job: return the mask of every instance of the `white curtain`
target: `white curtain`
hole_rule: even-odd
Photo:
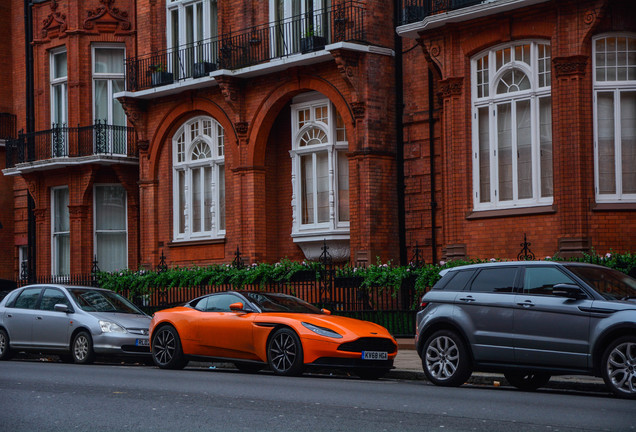
[[[599,194],[616,194],[615,150],[614,119],[614,95],[610,92],[598,92],[597,97],[598,147],[598,170]]]
[[[621,115],[621,148],[622,170],[622,190],[623,194],[631,194],[636,193],[636,93],[635,91],[621,93],[620,105]]]
[[[302,217],[302,224],[314,224],[314,193],[313,164],[313,159],[312,155],[301,156],[301,195]]]
[[[95,230],[96,252],[98,264],[101,270],[106,271],[114,271],[127,267],[127,248],[126,193],[123,187],[117,185],[115,186],[95,186]]]
[[[97,73],[120,74],[124,74],[124,49],[100,48],[95,48],[95,61],[94,72]]]
[[[491,198],[490,193],[490,156],[489,109],[487,107],[478,109],[479,123],[479,129],[478,133],[479,137],[479,184],[480,202],[490,202]]]
[[[316,174],[317,196],[318,220],[319,223],[325,222],[329,222],[329,212],[330,208],[329,201],[329,194],[330,190],[329,183],[329,176],[328,153],[326,152],[316,153]]]
[[[341,222],[349,221],[350,217],[349,206],[349,162],[345,151],[337,151],[338,165],[338,220]]]
[[[69,192],[68,188],[53,189],[54,224],[53,222],[54,250],[55,257],[54,262],[56,263],[55,272],[56,275],[68,275],[70,272],[70,236],[69,199]]]
[[[202,223],[202,188],[201,181],[202,183],[202,178],[201,174],[202,168],[196,168],[192,170],[192,232],[201,232],[202,228],[201,221]]]
[[[512,124],[511,103],[497,105],[498,142],[498,151],[497,155],[498,161],[498,167],[499,201],[513,200],[512,177]]]
[[[517,177],[518,199],[527,199],[533,197],[532,178],[532,141],[530,100],[516,102],[516,121],[517,143]]]
[[[218,212],[219,230],[225,230],[225,174],[224,165],[219,165],[218,168],[219,182],[218,180],[219,190],[219,207]]]
[[[544,97],[539,100],[540,148],[541,197],[549,197],[553,196],[553,165],[552,148],[551,97]]]

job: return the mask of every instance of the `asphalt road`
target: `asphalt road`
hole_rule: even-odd
[[[69,364],[21,360],[0,363],[0,431],[243,431],[494,431],[636,431],[636,401],[619,400],[602,393],[570,392],[551,390],[528,393],[505,387],[464,386],[460,388],[439,388],[426,382],[391,380],[367,381],[354,378],[310,375],[296,378],[278,377],[266,372],[251,375],[227,370],[191,368],[181,371],[169,371],[147,366],[103,364],[84,366]]]

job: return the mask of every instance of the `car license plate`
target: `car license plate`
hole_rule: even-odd
[[[387,360],[388,358],[388,353],[386,352],[370,351],[363,351],[362,354],[362,359],[367,360]]]
[[[149,346],[149,340],[147,339],[136,339],[136,346],[147,347]]]

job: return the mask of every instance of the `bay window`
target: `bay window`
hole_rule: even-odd
[[[54,276],[69,275],[70,271],[70,218],[68,204],[69,206],[69,190],[67,186],[51,188],[51,201],[52,216],[51,220],[52,234],[52,272]]]
[[[67,54],[66,50],[56,50],[51,52],[50,57],[50,84],[51,106],[51,123],[54,129],[52,136],[52,156],[57,157],[68,156],[67,142],[65,130],[68,120],[67,83],[68,79],[67,74]]]
[[[105,135],[95,136],[95,153],[101,153],[126,154],[126,117],[120,102],[113,95],[124,90],[125,74],[124,68],[125,48],[115,46],[94,46],[92,50],[93,54],[93,83],[94,119],[102,124],[112,126]]]
[[[636,35],[604,35],[593,39],[594,99],[594,118],[595,186],[596,202],[636,202]]]
[[[492,49],[475,57],[472,61],[473,126],[473,152],[474,210],[488,210],[551,204],[553,199],[551,74],[550,69],[550,47],[547,43],[528,41]]]
[[[297,98],[292,106],[292,132],[293,140],[290,154],[292,158],[293,216],[292,236],[300,237],[307,234],[320,235],[327,233],[349,233],[349,163],[347,155],[348,143],[342,119],[328,99],[313,99],[301,96]]]

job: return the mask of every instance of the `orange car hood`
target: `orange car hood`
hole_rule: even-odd
[[[283,313],[260,313],[255,319],[256,322],[270,322],[275,320],[274,317],[305,322],[319,326],[331,329],[343,335],[349,334],[350,336],[356,335],[359,337],[385,337],[392,338],[387,329],[377,324],[370,322],[347,317],[331,315],[315,314]]]

